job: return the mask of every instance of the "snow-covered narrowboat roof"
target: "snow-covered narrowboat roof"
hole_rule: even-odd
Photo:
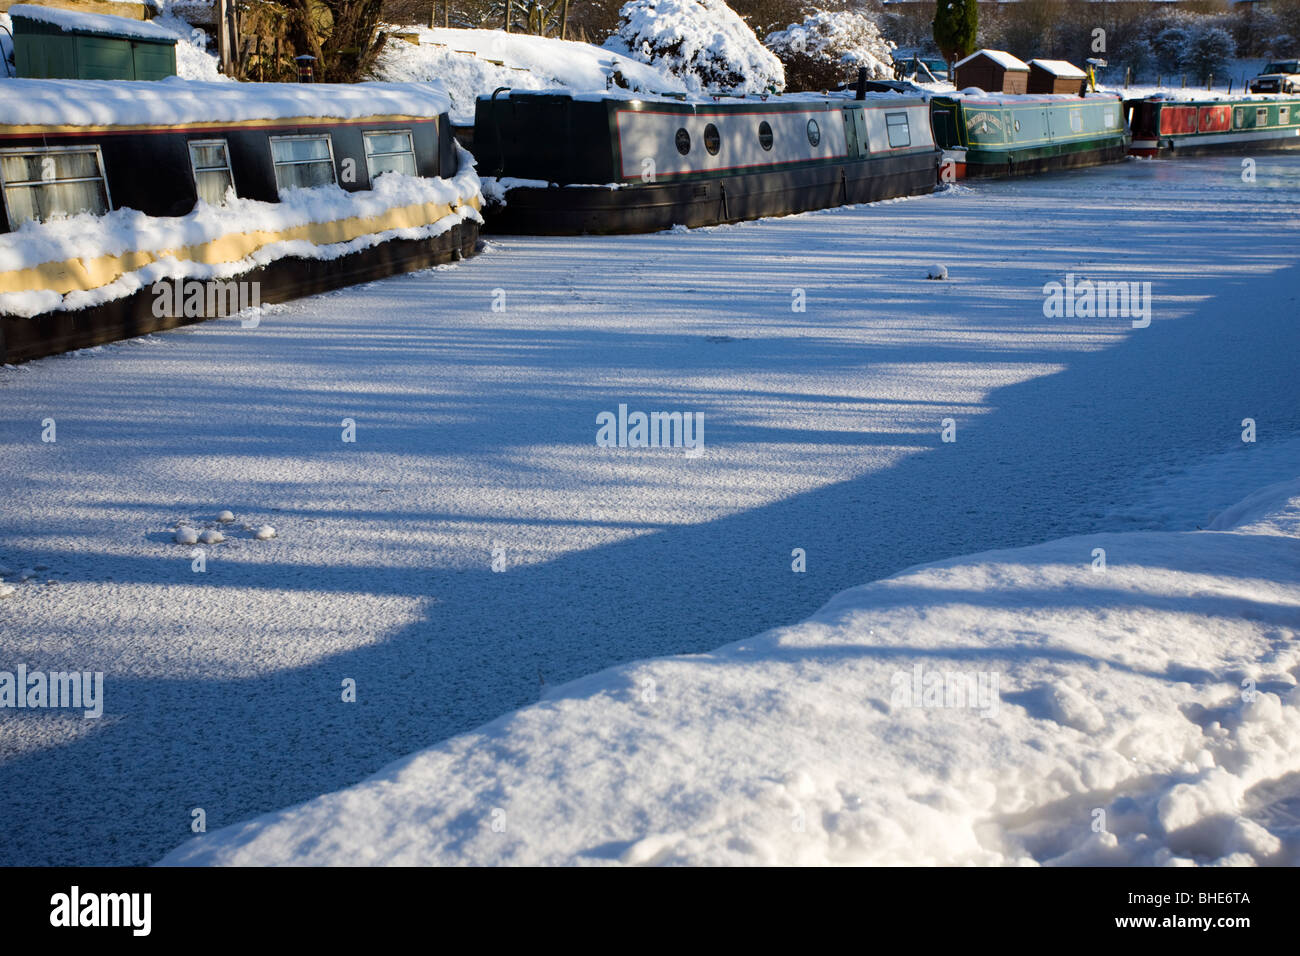
[[[981,56],[991,59],[1007,70],[1028,72],[1028,65],[1013,55],[1004,51],[988,49],[982,49],[976,51],[954,64],[955,69]]]
[[[64,32],[133,38],[174,44],[177,39],[176,34],[152,23],[118,16],[87,13],[71,10],[26,4],[18,4],[10,7],[8,12],[11,17],[21,17],[57,27]]]
[[[1035,66],[1052,75],[1063,78],[1080,79],[1086,78],[1086,72],[1068,61],[1035,58],[1028,62],[1031,67]]]
[[[689,106],[733,106],[767,104],[799,104],[856,101],[855,90],[787,93],[766,95],[750,94],[742,96],[733,95],[696,94],[675,96],[618,89],[605,91],[583,92],[558,87],[546,89],[514,90],[500,94],[496,98],[547,96],[563,96],[579,102],[619,101],[673,104]],[[901,99],[918,102],[926,98],[924,90],[914,92],[870,91],[865,93],[864,102],[888,101],[896,104]],[[492,100],[493,94],[482,93],[477,97],[481,100]]]
[[[1029,105],[1035,103],[1058,103],[1067,102],[1075,104],[1086,101],[1106,100],[1112,102],[1118,102],[1121,98],[1118,92],[1104,91],[1090,92],[1083,96],[1070,93],[1046,94],[1014,94],[995,92],[985,92],[973,88],[966,91],[938,93],[934,94],[933,98],[963,101],[971,105],[993,105],[1003,107],[1013,107]]]
[[[303,118],[354,120],[378,116],[435,117],[449,110],[451,101],[440,83],[401,83],[321,84],[200,82],[171,77],[156,81],[116,81],[45,79],[0,79],[0,125],[14,127],[161,127],[268,121]]]

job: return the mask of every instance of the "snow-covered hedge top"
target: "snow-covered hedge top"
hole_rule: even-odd
[[[171,77],[157,81],[106,81],[14,79],[0,81],[0,125],[60,125],[85,126],[172,125],[311,117],[355,119],[381,115],[436,116],[447,111],[451,103],[440,84],[365,83],[356,85],[210,82],[198,82]]]
[[[629,0],[620,10],[618,27],[605,43],[606,48],[636,60],[666,69],[682,79],[691,88],[737,92],[762,92],[770,89],[781,90],[785,85],[784,69],[779,59],[761,43],[743,19],[720,0]]]
[[[954,64],[954,68],[961,66],[980,56],[984,56],[994,61],[1007,70],[1028,72],[1028,65],[1016,57],[1004,51],[988,49],[980,49]]]
[[[1044,59],[1034,59],[1030,61],[1030,66],[1035,66],[1052,75],[1063,78],[1076,78],[1081,79],[1086,77],[1085,71],[1067,61]]]
[[[802,23],[788,25],[786,29],[770,33],[764,43],[779,54],[800,54],[857,67],[867,67],[874,76],[892,75],[892,54],[895,44],[883,37],[875,21],[860,13],[849,11],[818,11],[805,17]]]
[[[56,26],[64,32],[86,33],[116,36],[125,36],[137,39],[174,43],[177,39],[174,34],[151,23],[118,16],[86,13],[70,10],[25,4],[10,6],[9,15]]]

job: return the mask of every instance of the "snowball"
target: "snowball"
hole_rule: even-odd
[[[204,544],[214,544],[223,542],[225,540],[224,536],[220,531],[212,530],[204,530],[197,540]]]
[[[946,267],[942,265],[934,265],[929,268],[926,278],[942,280],[946,279],[948,275]]]
[[[223,523],[229,523],[234,521],[235,517],[231,511],[227,510],[222,510],[217,516],[217,521]]]
[[[273,526],[268,525],[264,525],[257,528],[254,537],[258,540],[266,540],[275,537],[276,532]]]
[[[180,544],[185,545],[191,545],[197,543],[198,539],[198,533],[192,528],[185,526],[181,526],[175,533],[175,541]]]
[[[11,597],[16,592],[16,588],[12,585],[6,584],[0,581],[0,599]]]

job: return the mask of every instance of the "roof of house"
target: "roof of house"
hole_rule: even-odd
[[[982,49],[976,51],[955,64],[955,69],[981,56],[991,59],[1006,70],[1027,72],[1029,69],[1028,65],[1011,54],[1003,51],[988,49]]]
[[[1061,78],[1077,78],[1081,79],[1086,77],[1086,72],[1067,61],[1060,60],[1036,59],[1029,61],[1031,67],[1036,66],[1046,72]]]

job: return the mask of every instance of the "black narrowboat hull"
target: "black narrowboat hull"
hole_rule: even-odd
[[[692,228],[927,193],[935,190],[938,150],[925,153],[680,182],[629,185],[618,189],[603,187],[522,187],[508,191],[505,204],[484,208],[485,232],[500,234],[555,235],[643,233],[664,230],[679,225]]]
[[[260,304],[272,304],[429,267],[472,256],[478,246],[479,224],[467,218],[439,235],[419,240],[393,239],[367,249],[328,260],[295,257],[276,260],[224,281],[260,283]],[[217,315],[181,316],[155,316],[155,297],[149,286],[130,295],[90,308],[74,311],[54,311],[29,318],[0,314],[0,364],[13,364],[205,321]]]

